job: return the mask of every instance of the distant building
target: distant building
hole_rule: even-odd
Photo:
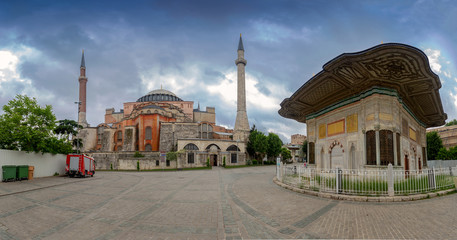
[[[447,116],[444,112],[439,92],[441,85],[439,77],[431,70],[427,56],[420,49],[404,44],[386,43],[358,52],[341,54],[324,65],[323,70],[304,83],[292,96],[283,100],[279,114],[284,117],[293,119],[307,124],[308,160],[311,167],[333,169],[385,168],[390,163],[397,169],[411,170],[420,170],[426,166],[426,128],[444,125]]]
[[[216,125],[216,112],[214,107],[206,107],[206,111],[200,110],[200,105],[194,110],[194,101],[185,101],[170,91],[163,89],[156,89],[139,98],[134,102],[123,102],[123,108],[116,112],[114,108],[106,109],[104,122],[99,124],[95,127],[90,127],[86,120],[86,85],[87,81],[85,61],[83,52],[80,69],[80,103],[78,121],[84,128],[79,131],[78,137],[82,139],[82,152],[91,153],[98,163],[97,167],[104,168],[110,166],[116,168],[135,168],[137,160],[127,159],[131,162],[124,164],[118,159],[129,158],[128,152],[139,151],[146,155],[151,162],[142,161],[141,165],[146,169],[165,167],[172,167],[185,168],[206,166],[208,160],[212,166],[222,165],[225,160],[226,165],[241,165],[246,163],[246,142],[248,138],[250,129],[247,117],[245,87],[245,67],[244,50],[242,40],[240,35],[237,53],[238,57],[235,62],[238,70],[237,113],[234,130]],[[168,161],[164,164],[163,158],[165,152],[178,151],[178,160],[172,164]],[[158,159],[160,153],[162,160]]]
[[[457,146],[457,125],[454,125],[450,126],[445,126],[436,128],[428,129],[427,128],[427,133],[430,132],[436,131],[442,140],[443,146],[448,149],[452,147]]]
[[[306,141],[306,137],[305,135],[297,134],[293,134],[295,135],[291,135],[291,144],[300,145],[301,145]]]

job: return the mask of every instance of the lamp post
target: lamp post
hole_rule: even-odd
[[[236,150],[237,158],[237,164],[239,160],[239,150],[238,145],[239,139],[236,140],[237,146],[236,144],[237,148]]]
[[[77,119],[77,125],[78,123],[77,134],[76,138],[77,146],[77,154],[79,154],[79,137],[78,139],[79,131],[79,118],[80,106],[82,102],[80,101],[76,102],[73,103],[77,104],[78,108],[77,114],[78,112]]]

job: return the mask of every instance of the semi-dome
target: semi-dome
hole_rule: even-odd
[[[156,89],[143,96],[137,100],[137,102],[141,102],[160,101],[184,101],[178,97],[173,93],[167,90],[163,89]]]

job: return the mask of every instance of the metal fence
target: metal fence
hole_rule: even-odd
[[[360,170],[346,169],[321,169],[307,168],[300,166],[281,166],[281,174],[282,182],[299,188],[322,192],[352,195],[373,196],[383,196],[406,195],[425,193],[454,188],[453,176],[457,176],[457,167],[439,168],[426,169],[418,171],[393,170],[392,165],[384,170],[372,170],[364,169]]]

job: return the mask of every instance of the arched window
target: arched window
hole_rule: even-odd
[[[355,151],[355,147],[353,144],[350,149],[351,169],[356,169],[357,165],[356,167]]]
[[[308,160],[309,164],[315,164],[315,146],[314,142],[309,142],[309,153]]]
[[[211,139],[213,138],[212,131],[213,133],[213,128],[210,124],[204,123],[202,123],[199,127],[198,132],[199,130],[199,137],[203,139]]]
[[[366,132],[366,157],[367,165],[376,165],[376,134],[374,130],[371,130]]]
[[[394,163],[393,142],[393,135],[392,131],[388,130],[380,130],[379,132],[380,142],[379,147],[380,145],[380,159],[381,165],[388,165],[389,163],[393,165]]]
[[[97,133],[97,144],[101,144],[102,142],[103,135],[105,127],[101,126],[99,128],[98,126]]]
[[[187,144],[184,148],[186,150],[199,150],[199,149],[195,144],[191,143]]]
[[[145,139],[147,140],[151,140],[152,138],[152,128],[150,127],[146,127],[145,132]]]
[[[145,151],[152,151],[152,146],[150,144],[146,144],[145,147]]]
[[[216,150],[214,151],[220,150],[220,147],[215,144],[211,144],[207,146],[206,149],[207,150]]]
[[[228,147],[226,151],[240,151],[240,150],[236,145],[232,145]]]
[[[118,131],[117,134],[117,141],[122,141],[122,131]]]

